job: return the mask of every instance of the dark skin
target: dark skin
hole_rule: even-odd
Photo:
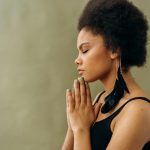
[[[84,80],[79,80],[78,82],[74,81],[74,90],[72,91],[70,90],[66,92],[67,111],[68,125],[68,129],[67,134],[62,150],[81,150],[85,149],[87,150],[91,150],[90,135],[90,126],[96,121],[102,120],[110,115],[115,111],[129,99],[133,97],[140,96],[149,97],[137,84],[129,71],[125,73],[123,71],[123,76],[129,89],[130,94],[126,93],[115,108],[107,114],[103,115],[100,111],[101,103],[104,103],[104,98],[110,93],[113,88],[114,82],[116,78],[116,73],[118,62],[118,58],[117,54],[113,53],[105,48],[103,41],[101,36],[94,36],[91,32],[86,30],[82,30],[78,36],[78,44],[76,45],[81,45],[83,43],[88,42],[89,44],[82,48],[75,62],[76,62],[78,68],[85,69],[82,73],[82,77],[84,77]],[[108,145],[106,150],[141,150],[145,143],[147,143],[150,139],[150,105],[146,102],[141,100],[137,100],[127,104],[127,105],[112,122],[111,128],[113,133],[111,140]],[[105,91],[106,91],[99,101],[94,107],[92,103],[91,95],[89,86],[86,86],[85,82],[90,82],[99,80],[103,83]],[[83,54],[81,51],[86,51],[88,46],[88,52]],[[98,114],[97,119],[95,116]],[[142,127],[144,122],[144,128]]]
[[[88,85],[89,84],[84,81],[84,78],[80,77],[79,80],[75,80],[74,83],[74,93],[69,90],[67,90],[66,95],[67,109],[68,119],[69,119],[68,123],[71,128],[70,131],[74,136],[74,149],[78,149],[78,145],[79,145],[83,146],[81,144],[83,141],[76,140],[76,139],[81,138],[85,139],[85,143],[89,143],[86,148],[84,144],[84,146],[83,148],[88,150],[89,148],[90,150],[90,133],[89,133],[91,125],[93,124],[99,111],[100,107],[101,104],[99,103],[95,105],[95,108],[92,104],[90,89]],[[88,114],[90,115],[87,115]]]
[[[101,104],[102,103],[97,103],[95,107],[92,104],[89,87],[86,86],[83,81],[78,81],[78,83],[74,83],[74,95],[72,91],[67,91],[66,95],[67,99],[67,106],[68,120],[70,128],[68,132],[70,132],[70,137],[74,138],[71,144],[70,145],[70,149],[68,146],[68,150],[75,149],[73,150],[77,150],[84,149],[91,150],[90,137],[90,127],[96,119],[98,120],[99,118],[95,118],[95,117],[99,111]],[[144,139],[148,138],[148,136],[144,136],[149,133],[144,132],[143,128],[140,128],[140,122],[141,122],[147,118],[147,112],[145,111],[149,110],[149,107],[146,103],[142,101],[137,101],[139,102],[132,103],[127,107],[118,118],[116,126],[115,124],[115,129],[113,129],[113,133],[116,134],[121,130],[120,126],[117,126],[121,123],[125,123],[121,126],[128,129],[128,124],[125,124],[129,121],[127,120],[125,121],[121,119],[124,115],[126,118],[129,114],[130,112],[131,119],[129,118],[130,123],[132,121],[131,120],[136,123],[134,123],[136,127],[130,129],[133,130],[134,128],[133,134],[137,129],[141,131],[141,136],[145,137]],[[141,148],[138,144],[136,145],[140,140],[136,142],[134,141],[135,146],[131,141],[134,140],[135,136],[132,137],[129,133],[129,130],[128,133],[124,134],[122,132],[122,136],[126,136],[130,139],[125,141],[129,142],[128,143],[127,147],[126,145],[121,149],[126,150],[128,148],[132,149],[134,147],[133,146],[140,150]],[[112,150],[116,145],[116,149],[118,149],[119,150],[121,145],[118,145],[118,142],[114,142],[119,139],[116,138],[120,138],[119,136],[114,139],[114,135],[112,139],[109,144],[107,148],[108,149]],[[142,109],[133,111],[128,108],[134,108],[135,110],[135,105],[138,109],[139,105]],[[134,113],[139,116],[140,115],[142,120],[139,120],[135,118]],[[91,114],[90,116],[86,115],[90,113]],[[132,117],[131,112],[132,111],[133,115]],[[100,116],[100,121],[102,119]],[[118,105],[121,105],[122,101],[121,103]],[[149,121],[146,122],[149,123]]]

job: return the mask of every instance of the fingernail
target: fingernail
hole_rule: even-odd
[[[80,81],[84,81],[84,76],[83,78],[82,76],[78,78]]]
[[[66,92],[69,93],[72,91],[69,89],[67,89]]]

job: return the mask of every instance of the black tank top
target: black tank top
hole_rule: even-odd
[[[112,134],[111,127],[110,129],[111,122],[119,113],[127,103],[133,100],[141,99],[142,100],[146,101],[150,103],[150,100],[144,97],[135,97],[131,99],[130,99],[124,104],[116,111],[106,118],[100,121],[96,122],[95,123],[91,128],[91,142],[92,150],[106,150],[108,144],[109,144]],[[145,144],[142,150],[150,150],[150,140],[149,142]],[[104,91],[96,98],[96,102],[98,101],[100,97],[105,91]]]

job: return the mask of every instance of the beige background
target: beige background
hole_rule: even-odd
[[[67,127],[65,109],[65,92],[67,88],[71,88],[73,81],[77,76],[74,60],[77,54],[76,44],[77,32],[76,28],[77,20],[82,9],[86,2],[86,0],[62,0],[64,1],[56,0],[1,0],[0,3],[0,150],[60,150],[60,148],[64,139]],[[143,88],[148,92],[150,92],[150,82],[149,78],[150,74],[150,59],[148,58],[146,66],[141,69],[133,68],[133,73],[136,79]],[[150,4],[150,0],[134,0],[135,4],[139,6],[150,20],[150,12],[149,8]],[[102,85],[97,82],[90,84],[93,98],[102,89]]]

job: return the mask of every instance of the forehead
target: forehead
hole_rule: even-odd
[[[79,32],[77,39],[77,48],[79,48],[82,43],[98,43],[96,42],[103,43],[104,42],[103,37],[100,35],[95,35],[92,33],[93,32],[84,28]]]

